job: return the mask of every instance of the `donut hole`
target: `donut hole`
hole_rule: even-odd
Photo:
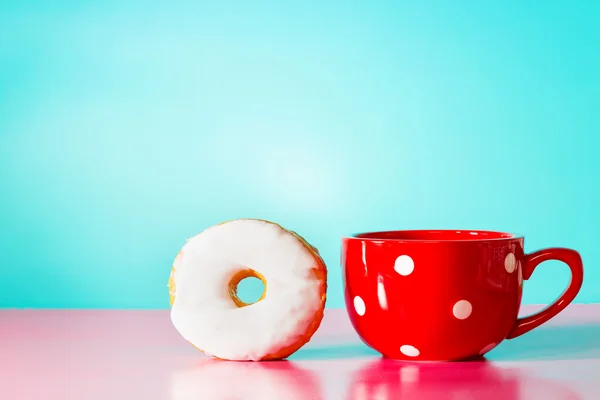
[[[231,298],[237,307],[245,307],[256,303],[264,299],[266,292],[266,282],[262,274],[250,269],[247,269],[236,273],[229,283],[229,293]]]
[[[240,281],[237,287],[236,293],[238,298],[243,302],[248,305],[256,303],[262,299],[265,288],[263,282],[259,278],[253,277],[249,277]]]

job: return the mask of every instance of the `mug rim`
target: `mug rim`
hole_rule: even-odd
[[[474,229],[404,229],[400,230],[366,231],[343,236],[341,240],[357,240],[374,242],[415,243],[446,243],[473,242],[508,241],[525,238],[520,234],[512,233],[501,231]],[[436,234],[450,235],[455,234],[457,238],[434,238]],[[418,237],[408,237],[415,234]]]

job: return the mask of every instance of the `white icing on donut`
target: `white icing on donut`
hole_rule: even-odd
[[[172,322],[181,335],[196,347],[217,357],[232,360],[258,360],[300,340],[322,307],[321,284],[312,270],[318,267],[318,260],[302,243],[297,237],[275,224],[258,220],[240,219],[211,227],[189,240],[184,246],[174,271],[176,296],[171,311]],[[250,268],[263,275],[266,281],[266,295],[264,299],[247,307],[238,308],[229,295],[228,283],[237,272]]]

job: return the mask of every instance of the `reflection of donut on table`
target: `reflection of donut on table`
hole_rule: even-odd
[[[239,219],[210,227],[189,240],[176,257],[169,281],[171,300],[171,318],[175,327],[184,338],[197,348],[218,358],[232,360],[268,360],[286,358],[308,342],[321,323],[326,297],[326,267],[317,250],[297,234],[268,221],[252,219]],[[239,282],[248,277],[260,278],[265,287],[262,297],[256,303],[247,304],[238,298],[236,291]]]
[[[212,400],[235,399],[261,399],[268,400],[272,399],[291,400],[318,400],[322,398],[318,378],[310,371],[295,366],[290,362],[286,361],[263,363],[242,363],[214,360],[207,360],[207,362],[194,369],[175,372],[171,379],[170,400]]]

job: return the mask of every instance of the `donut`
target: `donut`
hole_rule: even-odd
[[[298,234],[270,221],[255,219],[236,219],[210,227],[187,241],[174,260],[168,285],[170,294],[172,324],[182,337],[199,350],[218,359],[237,361],[277,360],[287,358],[308,342],[319,327],[322,320],[326,301],[327,271],[325,264],[317,250]],[[254,277],[263,281],[264,291],[260,299],[252,304],[245,303],[237,296],[237,286],[244,278]]]

